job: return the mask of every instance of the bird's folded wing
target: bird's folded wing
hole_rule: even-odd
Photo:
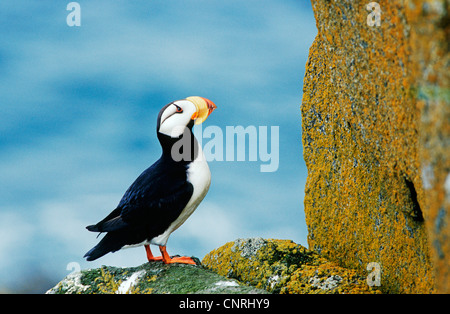
[[[169,224],[179,216],[193,194],[193,188],[192,184],[186,181],[183,185],[179,186],[169,194],[163,196],[151,198],[153,200],[145,199],[136,204],[123,204],[121,208],[117,208],[104,219],[95,225],[88,226],[87,230],[97,232],[109,232],[121,230],[128,227],[148,225],[151,229],[152,224],[163,225]]]

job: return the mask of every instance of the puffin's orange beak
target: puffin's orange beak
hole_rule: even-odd
[[[207,118],[217,107],[213,102],[208,99],[202,97],[196,96],[192,96],[185,99],[190,101],[196,106],[197,110],[190,119],[195,120],[195,124],[200,124],[206,120]]]

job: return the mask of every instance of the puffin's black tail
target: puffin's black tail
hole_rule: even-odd
[[[94,247],[86,253],[83,257],[85,257],[87,261],[92,261],[97,259],[101,257],[110,252],[114,252],[120,250],[123,246],[122,242],[119,237],[117,233],[111,232],[113,233],[107,233],[103,239]]]

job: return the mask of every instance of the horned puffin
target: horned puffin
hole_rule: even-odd
[[[84,255],[87,261],[93,261],[110,252],[115,252],[124,248],[144,245],[148,262],[160,260],[167,264],[173,263],[196,264],[190,257],[170,257],[166,250],[166,244],[171,233],[181,226],[203,200],[209,189],[211,178],[211,174],[201,147],[192,133],[193,125],[202,123],[218,107],[211,101],[203,97],[193,96],[185,99],[172,102],[163,107],[160,111],[157,120],[157,137],[162,148],[162,155],[158,160],[141,174],[127,190],[116,208],[102,220],[96,224],[87,226],[88,231],[106,233],[100,242]],[[154,257],[151,251],[149,244],[158,245],[162,256]]]

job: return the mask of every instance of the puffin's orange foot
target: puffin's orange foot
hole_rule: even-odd
[[[158,256],[156,257],[151,258],[147,258],[148,260],[148,262],[161,261],[162,259],[163,261],[162,256]]]
[[[144,245],[146,252],[148,261],[151,262],[155,261],[159,261],[163,260],[162,256],[154,257],[149,246],[150,245]]]
[[[166,248],[165,246],[159,246],[160,250],[162,254],[162,259],[165,264],[179,263],[186,264],[196,265],[196,263],[192,258],[188,257],[176,257],[170,258],[169,254],[167,253]]]
[[[189,257],[184,256],[182,257],[174,257],[169,259],[171,260],[167,261],[164,261],[164,263],[169,264],[174,263],[178,263],[187,264],[196,265],[196,263],[193,259]]]

